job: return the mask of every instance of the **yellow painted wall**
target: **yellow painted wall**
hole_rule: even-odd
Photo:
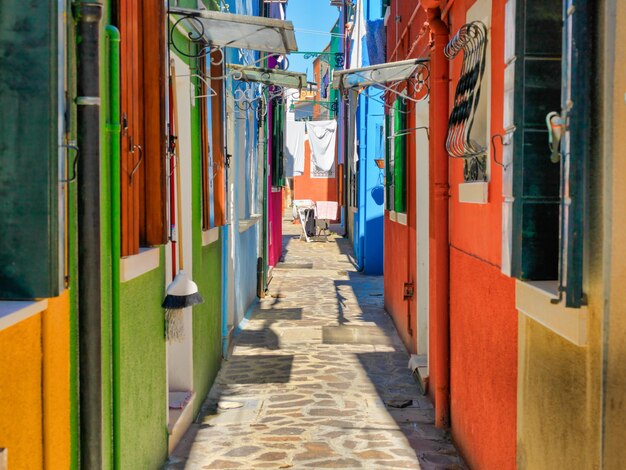
[[[579,347],[564,339],[528,317],[520,315],[518,343],[519,350],[518,391],[518,434],[517,457],[518,469],[595,469],[598,461],[600,438],[600,388],[599,347]]]
[[[43,315],[42,319],[43,345],[43,373],[44,419],[43,423],[44,441],[44,458],[45,468],[54,469],[67,469],[70,465],[70,322],[69,292],[65,291],[60,297],[49,300],[48,309]]]
[[[607,261],[607,274],[610,280],[607,290],[608,306],[606,330],[607,358],[605,375],[606,387],[604,406],[604,443],[603,464],[606,469],[623,469],[626,464],[626,277],[626,160],[624,150],[626,146],[626,71],[624,67],[626,60],[626,24],[624,20],[626,13],[626,0],[614,0],[607,2],[610,9],[613,5],[616,10],[608,10],[603,20],[603,25],[608,37],[604,46],[600,49],[604,54],[606,67],[610,70],[605,79],[607,105],[605,113],[610,122],[605,128],[605,149],[611,169],[607,183],[612,195],[611,205],[607,208],[610,215],[611,224],[607,228],[607,234],[611,248],[611,255]]]
[[[580,348],[527,317],[520,315],[519,329],[518,420],[518,468],[526,469],[624,469],[626,460],[625,432],[626,414],[626,257],[626,161],[623,154],[626,143],[626,73],[622,65],[626,62],[626,24],[615,19],[626,16],[626,0],[608,0],[599,4],[598,19],[599,43],[595,66],[599,77],[597,107],[594,124],[598,125],[595,138],[590,181],[588,268],[586,292],[588,296],[588,343]]]
[[[67,469],[70,465],[70,352],[69,294],[66,290],[60,297],[48,300],[48,310],[28,318],[0,332],[0,448],[8,449],[8,469],[13,470],[34,470],[42,468]]]
[[[42,379],[41,346],[41,313],[27,319],[0,332],[0,446],[8,449],[8,468],[12,470],[31,470],[41,468],[43,460],[42,431],[42,406],[41,393]]]

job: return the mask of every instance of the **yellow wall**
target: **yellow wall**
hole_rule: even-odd
[[[69,468],[70,463],[70,341],[69,292],[67,291],[59,297],[49,300],[48,310],[44,313],[42,326],[43,332],[43,373],[44,419],[44,454],[45,468]]]
[[[518,442],[517,451],[518,469],[595,469],[599,453],[600,388],[599,351],[597,347],[578,347],[528,317],[520,315],[519,325],[518,418]]]
[[[605,151],[610,164],[610,179],[606,185],[612,195],[611,206],[607,208],[611,218],[611,223],[607,228],[607,234],[611,248],[611,255],[607,261],[607,275],[611,278],[607,288],[608,308],[608,318],[606,334],[607,345],[606,388],[604,407],[604,447],[603,464],[606,469],[623,469],[626,461],[625,429],[626,423],[626,172],[626,99],[626,26],[624,20],[626,13],[626,0],[617,0],[606,3],[615,5],[616,11],[608,11],[604,20],[604,29],[610,38],[600,50],[604,51],[605,61],[610,71],[605,78],[606,96],[605,103],[613,103],[606,107],[605,113],[612,119],[605,129]]]
[[[58,469],[69,468],[70,456],[70,416],[69,321],[69,294],[66,292],[56,299],[49,299],[48,310],[28,318],[0,332],[0,448],[8,449],[8,468],[12,470],[31,470],[43,468]]]
[[[0,446],[8,450],[8,468],[12,470],[29,470],[41,468],[43,456],[42,439],[42,408],[41,393],[42,375],[41,352],[41,313],[27,319],[0,332]]]
[[[599,75],[596,121],[598,127],[590,175],[589,252],[586,291],[588,295],[588,343],[584,346],[576,346],[531,319],[520,314],[519,331],[518,418],[518,465],[520,469],[623,469],[626,461],[624,430],[626,418],[626,234],[626,160],[623,155],[626,144],[626,73],[623,66],[626,61],[626,24],[615,20],[626,15],[626,0],[608,0],[602,3],[598,21],[600,33],[596,66]]]

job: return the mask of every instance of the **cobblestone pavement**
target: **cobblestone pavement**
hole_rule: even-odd
[[[320,469],[324,468],[363,469],[466,469],[446,433],[433,426],[434,413],[429,400],[422,396],[407,367],[409,357],[383,307],[383,278],[362,275],[356,271],[348,241],[333,235],[329,242],[306,243],[297,239],[298,226],[285,224],[285,261],[278,265],[270,286],[271,296],[257,305],[245,327],[238,336],[231,357],[225,361],[200,415],[170,458],[166,469]]]

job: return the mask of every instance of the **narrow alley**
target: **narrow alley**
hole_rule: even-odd
[[[626,0],[0,0],[0,221],[0,470],[171,470],[216,469],[623,470],[626,466],[626,210]]]
[[[433,408],[428,398],[421,394],[407,367],[409,356],[383,306],[383,277],[365,276],[356,270],[349,241],[335,235],[326,243],[306,243],[299,240],[300,226],[285,223],[284,228],[284,261],[278,264],[270,288],[271,295],[254,306],[249,319],[236,338],[232,352],[222,368],[196,422],[191,427],[169,460],[168,469],[343,468],[390,469],[394,468],[449,469],[465,468],[446,432],[434,426]]]

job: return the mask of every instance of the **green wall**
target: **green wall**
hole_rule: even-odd
[[[195,414],[199,409],[209,391],[211,386],[220,367],[221,357],[221,239],[207,246],[202,247],[202,178],[201,151],[200,122],[200,106],[206,106],[206,99],[199,99],[191,109],[192,159],[192,229],[193,279],[197,283],[200,293],[204,299],[204,303],[193,308],[193,378],[195,397],[193,408]],[[193,59],[181,58],[192,66]],[[194,78],[194,85],[199,86],[199,80]],[[195,93],[200,94],[199,87]]]
[[[198,412],[202,403],[207,395],[220,367],[222,357],[221,350],[221,240],[204,247],[194,250],[194,259],[193,263],[194,279],[205,301],[206,302],[193,308],[193,349],[194,385],[196,396],[194,406],[194,415]]]
[[[165,267],[164,251],[161,247],[161,260],[159,268],[153,270],[140,277],[121,284],[121,326],[120,330],[121,362],[120,366],[121,388],[121,399],[120,408],[121,414],[120,431],[121,435],[117,437],[117,443],[120,447],[121,469],[158,469],[167,456],[168,441],[167,426],[167,412],[166,343],[164,337],[164,312],[161,306],[165,293],[164,289]]]

